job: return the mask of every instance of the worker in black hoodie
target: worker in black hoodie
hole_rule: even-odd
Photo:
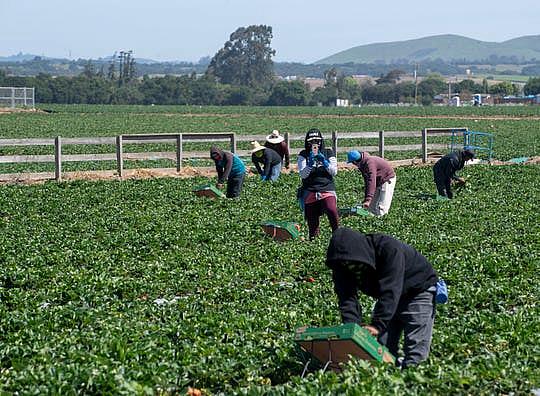
[[[430,348],[435,312],[435,295],[437,279],[436,273],[427,259],[412,247],[390,236],[382,234],[363,234],[348,228],[338,228],[333,234],[327,252],[326,265],[332,269],[334,286],[337,295],[343,323],[355,323],[362,325],[397,357],[401,332],[404,337],[402,368],[413,366],[426,359]],[[363,324],[361,307],[358,302],[358,290],[376,299],[370,324]]]
[[[449,199],[453,199],[453,193],[451,189],[451,184],[453,180],[460,185],[464,185],[466,181],[462,178],[457,176],[456,172],[463,169],[466,161],[472,160],[475,156],[474,152],[468,149],[463,150],[456,150],[444,156],[436,162],[433,168],[434,179],[438,194]]]

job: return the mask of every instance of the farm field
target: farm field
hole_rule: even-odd
[[[493,133],[495,137],[495,158],[505,161],[513,157],[540,155],[540,106],[486,107],[475,108],[471,107],[456,108],[442,107],[384,107],[338,108],[288,107],[280,108],[262,107],[146,106],[52,105],[43,108],[51,112],[0,114],[0,138],[80,137],[109,136],[138,133],[213,132],[234,132],[239,135],[254,134],[267,135],[272,129],[278,129],[283,133],[302,134],[311,127],[318,127],[329,138],[331,131],[418,131],[427,127],[443,127],[447,128],[466,127],[470,129]],[[0,164],[0,173],[53,171],[54,163],[33,163],[29,164]],[[0,155],[52,154],[54,149],[50,146],[24,147],[0,147]],[[64,154],[92,153],[114,153],[114,145],[78,145],[62,147]],[[115,162],[64,163],[64,171],[115,169]],[[126,161],[126,168],[151,167],[175,167],[171,160],[158,160],[148,162]],[[130,145],[129,151],[174,151],[174,145]],[[386,138],[386,145],[420,143],[419,138]],[[419,156],[418,152],[389,152],[385,155],[390,159],[405,159]],[[354,141],[343,140],[340,144],[353,145],[377,145],[377,139]],[[187,143],[185,150],[208,150],[208,144]],[[204,161],[188,161],[183,165],[190,166],[208,165]],[[450,138],[436,138],[429,141],[435,143],[448,143]],[[249,142],[238,143],[238,149],[249,149]],[[302,142],[293,142],[293,147],[300,147]]]
[[[461,173],[472,182],[453,201],[440,203],[426,196],[434,193],[430,167],[397,168],[398,182],[390,215],[380,219],[348,217],[341,224],[365,232],[386,232],[418,248],[449,283],[450,303],[438,307],[430,360],[417,369],[401,372],[393,367],[352,362],[342,374],[313,372],[301,380],[302,363],[293,348],[294,329],[303,325],[324,326],[340,323],[329,271],[323,262],[331,231],[324,219],[320,238],[312,242],[298,240],[279,244],[264,237],[258,223],[269,218],[303,222],[293,197],[300,180],[297,174],[285,175],[272,185],[248,177],[240,200],[210,200],[193,196],[191,189],[206,179],[162,179],[133,181],[50,183],[28,186],[0,185],[0,394],[184,394],[189,386],[202,389],[205,394],[475,394],[529,394],[540,387],[540,307],[537,300],[540,294],[539,171],[536,165],[486,166],[468,167]],[[341,171],[336,181],[339,206],[356,203],[362,190],[358,173]],[[363,297],[361,301],[367,312],[373,301]]]

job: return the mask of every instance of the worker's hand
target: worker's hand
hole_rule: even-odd
[[[310,153],[307,160],[307,164],[309,167],[313,167],[314,163],[314,157],[312,152],[310,152]]]
[[[315,155],[315,159],[322,162],[326,159],[324,155],[320,151],[319,153]]]
[[[223,184],[223,183],[218,183],[217,182],[216,187],[221,189],[221,187],[222,189],[224,185]]]
[[[377,337],[379,334],[379,330],[373,326],[369,325],[363,325],[362,327],[367,330],[368,330],[371,335],[375,337]]]
[[[362,203],[362,207],[365,209],[368,209],[371,203],[371,201],[369,200],[367,200]]]
[[[459,176],[456,180],[456,184],[459,186],[464,186],[466,184],[466,180],[464,178],[460,177]]]

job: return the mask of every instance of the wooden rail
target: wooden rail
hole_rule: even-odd
[[[237,150],[237,142],[265,141],[265,135],[243,135],[237,136],[233,133],[176,133],[172,134],[137,134],[121,135],[114,137],[92,137],[70,138],[65,137],[24,139],[0,139],[0,147],[19,146],[54,146],[54,154],[44,155],[0,155],[0,163],[55,162],[55,179],[60,182],[62,178],[62,163],[67,162],[104,161],[116,161],[118,175],[122,178],[125,160],[147,160],[168,159],[176,161],[176,170],[180,171],[184,157],[191,158],[209,158],[208,151],[191,151],[185,157],[184,142],[228,142],[231,151],[241,156],[250,156],[250,150]],[[421,131],[387,131],[365,132],[343,132],[333,131],[331,135],[331,144],[335,153],[343,153],[351,150],[372,151],[378,152],[379,156],[384,157],[385,151],[410,151],[421,150],[422,161],[426,163],[428,146],[435,149],[445,149],[449,145],[441,144],[428,144],[428,136],[451,136],[453,131],[467,131],[467,128],[426,128]],[[62,148],[66,145],[115,145],[116,153],[76,154],[62,154]],[[128,144],[147,144],[150,143],[176,143],[176,152],[142,152],[128,153],[124,152],[124,146]],[[338,145],[341,139],[378,139],[378,146],[373,145],[348,147]],[[421,144],[391,145],[385,145],[385,138],[398,138],[401,137],[421,137]],[[303,141],[306,134],[293,134],[285,133],[284,137],[289,147],[291,141]],[[298,154],[303,148],[289,148],[292,154]]]

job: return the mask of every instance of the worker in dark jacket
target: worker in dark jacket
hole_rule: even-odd
[[[462,178],[457,176],[456,172],[463,169],[466,161],[472,160],[475,156],[474,152],[468,149],[457,150],[450,153],[438,160],[433,167],[434,180],[436,185],[438,194],[449,199],[453,199],[453,194],[451,188],[452,181],[454,181],[460,185],[464,185],[466,181]]]
[[[222,150],[217,147],[213,146],[210,151],[210,156],[214,162],[218,176],[217,187],[219,188],[223,187],[223,183],[227,180],[227,187],[226,196],[229,198],[235,198],[240,195],[246,171],[244,163],[237,155],[227,151]]]
[[[266,136],[266,140],[264,146],[272,149],[277,152],[280,156],[282,160],[282,166],[289,170],[290,157],[288,145],[285,141],[284,137],[280,134],[278,130],[273,130],[272,133]]]
[[[256,141],[251,142],[252,148],[251,152],[252,156],[252,161],[256,168],[258,173],[263,181],[275,181],[279,178],[281,170],[281,158],[277,152],[271,149],[261,145]],[[260,164],[264,164],[262,170]]]
[[[366,152],[360,152],[356,150],[352,150],[347,153],[347,163],[353,163],[362,175],[364,180],[364,198],[362,206],[375,216],[382,216],[388,213],[391,205],[396,182],[396,175],[391,165],[384,159],[377,156],[373,156]]]
[[[427,358],[430,348],[435,312],[435,295],[437,279],[436,273],[427,259],[412,247],[390,236],[382,234],[363,234],[347,228],[338,228],[333,234],[327,252],[326,265],[333,270],[333,279],[343,323],[355,323],[362,325],[397,357],[399,340],[403,331],[404,337],[402,368],[415,365]],[[362,324],[362,311],[358,301],[358,290],[376,299],[370,324]]]
[[[319,225],[321,216],[326,213],[331,227],[333,231],[339,226],[339,216],[337,208],[337,198],[334,180],[338,170],[336,157],[332,149],[325,148],[323,136],[318,129],[313,128],[306,133],[305,142],[305,148],[299,153],[297,163],[300,176],[302,180],[302,186],[298,195],[299,200],[308,224],[309,234],[309,238],[312,239],[319,234],[320,230]]]

